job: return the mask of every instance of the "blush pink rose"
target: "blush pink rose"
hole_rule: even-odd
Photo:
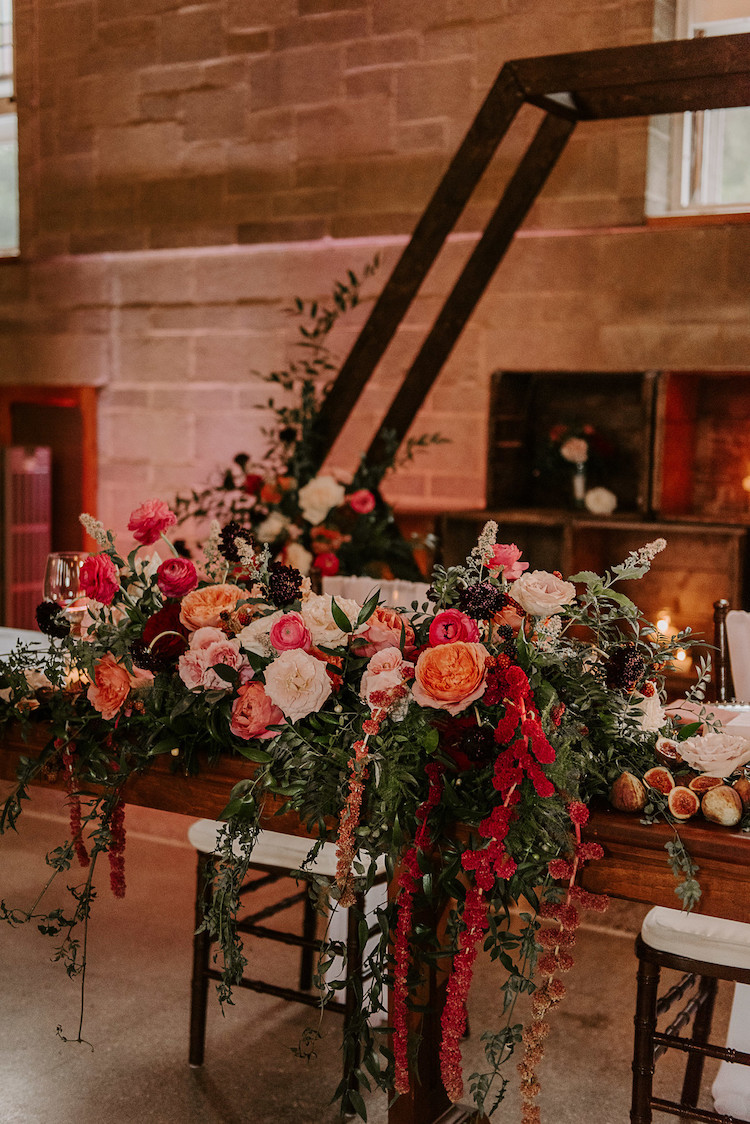
[[[209,642],[193,647],[181,657],[178,663],[178,674],[189,690],[199,689],[229,690],[232,685],[213,670],[219,665],[225,665],[241,674],[249,665],[247,660],[241,652],[238,641],[229,639],[217,630],[207,628],[199,631],[204,633],[217,632],[220,638],[210,641],[208,637],[201,638]]]
[[[189,558],[175,557],[166,560],[160,564],[157,570],[157,583],[160,590],[166,597],[182,598],[198,586],[198,575],[195,565]]]
[[[95,666],[94,678],[87,690],[87,697],[92,706],[108,721],[112,720],[121,710],[129,695],[131,688],[144,686],[153,681],[153,674],[134,667],[132,674],[108,652]]]
[[[127,525],[136,541],[142,545],[151,545],[159,539],[160,535],[177,522],[176,516],[164,501],[155,499],[147,501],[132,512]]]
[[[415,668],[415,681],[412,688],[413,699],[421,706],[445,710],[454,716],[482,696],[486,688],[485,672],[489,654],[482,644],[457,641],[424,650],[420,655]]]
[[[279,707],[285,716],[293,722],[321,709],[333,690],[324,663],[304,651],[297,649],[292,651],[284,651],[265,668],[265,689],[272,702]]]
[[[429,641],[432,646],[449,643],[459,640],[470,642],[477,642],[480,638],[479,630],[476,622],[465,614],[456,609],[447,609],[436,614],[431,623],[429,631]]]
[[[253,739],[269,739],[274,737],[276,732],[267,728],[272,725],[277,725],[283,722],[284,716],[281,710],[274,705],[266,693],[263,684],[257,681],[252,681],[241,686],[232,707],[230,725],[231,732],[236,736],[246,741]]]
[[[414,664],[404,660],[399,648],[391,647],[380,650],[372,656],[363,674],[359,694],[372,710],[381,709],[389,709],[407,697],[407,692],[404,688],[404,682],[412,677],[414,670]]]
[[[270,630],[269,638],[272,645],[278,652],[296,649],[302,649],[308,652],[312,646],[312,636],[301,615],[295,611],[285,614],[274,623]]]
[[[361,515],[372,513],[376,505],[376,500],[374,494],[370,491],[366,489],[359,489],[347,497],[349,505],[354,512]]]
[[[407,619],[393,609],[383,606],[378,606],[368,620],[356,634],[358,640],[365,640],[364,644],[358,643],[356,647],[356,655],[370,657],[380,650],[390,647],[400,647],[403,627],[404,641],[404,650],[406,654],[414,651],[415,636],[413,627]]]
[[[109,554],[90,555],[83,564],[80,571],[80,577],[81,587],[86,597],[106,605],[110,605],[120,587],[120,581],[118,569]]]
[[[516,544],[495,544],[491,556],[485,565],[491,570],[496,570],[502,568],[505,580],[512,581],[520,577],[522,573],[528,569],[529,563],[520,561],[521,551]]]
[[[219,627],[222,621],[221,612],[231,613],[239,600],[246,596],[237,585],[225,583],[196,589],[184,596],[181,605],[180,619],[188,630],[193,631],[206,626]]]

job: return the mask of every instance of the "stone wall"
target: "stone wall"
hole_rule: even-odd
[[[0,267],[0,381],[99,385],[100,517],[118,527],[139,500],[200,484],[237,451],[260,452],[264,388],[257,375],[286,362],[296,331],[284,310],[294,296],[326,298],[335,280],[380,254],[383,265],[365,287],[363,304],[336,333],[335,346],[343,357],[502,62],[515,57],[648,41],[668,23],[668,0],[393,0],[224,0],[186,6],[175,0],[18,0],[16,5],[22,201],[22,261]],[[401,506],[434,510],[483,504],[489,373],[496,369],[748,369],[747,263],[750,225],[656,228],[643,223],[649,122],[628,120],[580,125],[419,416],[414,431],[440,431],[453,441],[398,472],[389,489]],[[350,469],[362,451],[540,116],[528,107],[508,135],[336,449],[331,461]]]

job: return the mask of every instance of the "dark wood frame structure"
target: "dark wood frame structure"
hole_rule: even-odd
[[[323,463],[444,244],[521,107],[526,103],[545,109],[544,118],[419,351],[367,452],[371,457],[379,454],[386,431],[402,440],[525,217],[579,122],[750,105],[750,33],[589,51],[511,61],[502,68],[443,177],[343,365],[320,411],[316,450],[318,467]]]

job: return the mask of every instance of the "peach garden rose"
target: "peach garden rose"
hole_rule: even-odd
[[[188,630],[193,631],[202,627],[220,627],[222,612],[232,612],[238,601],[246,596],[238,586],[226,583],[197,589],[187,594],[181,602],[180,620]]]
[[[454,715],[465,709],[484,694],[486,683],[485,673],[489,653],[481,643],[456,641],[427,649],[420,654],[415,667],[415,681],[412,688],[413,699],[421,706],[443,709]]]
[[[128,698],[131,688],[145,686],[153,681],[153,674],[134,667],[132,673],[110,653],[106,653],[96,665],[94,678],[87,690],[87,697],[92,706],[99,712],[106,721],[112,721],[120,711]]]
[[[251,681],[239,687],[238,693],[232,707],[230,725],[231,733],[244,740],[273,738],[277,731],[269,730],[268,727],[282,723],[284,716],[280,709],[271,702],[262,683],[258,681]]]
[[[404,640],[404,648],[406,652],[413,651],[415,639],[414,629],[408,619],[393,609],[386,606],[377,606],[372,614],[356,633],[359,641],[356,646],[356,655],[369,657],[386,648],[400,647],[403,634]]]

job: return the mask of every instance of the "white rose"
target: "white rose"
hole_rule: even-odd
[[[332,596],[325,594],[313,595],[305,598],[301,606],[301,615],[316,647],[322,645],[333,647],[344,643],[348,634],[342,631],[334,621],[331,608]],[[355,600],[337,597],[336,602],[353,626],[356,623],[360,609],[359,603]]]
[[[509,588],[510,596],[528,613],[534,616],[545,617],[561,612],[564,606],[572,602],[576,595],[575,586],[548,572],[535,570],[524,573]]]
[[[750,740],[740,736],[722,732],[715,732],[689,738],[678,744],[678,751],[683,760],[692,767],[711,776],[724,778],[729,776],[738,768],[750,761]]]
[[[635,708],[635,717],[640,729],[646,732],[658,731],[663,727],[666,721],[666,713],[657,693],[655,692],[650,696],[644,696],[636,691],[631,697],[631,706]]]
[[[607,488],[601,487],[595,487],[586,492],[584,500],[586,509],[593,514],[605,516],[611,515],[615,510],[617,506],[617,498],[615,494]]]
[[[315,477],[299,490],[298,500],[303,517],[313,525],[321,523],[331,509],[343,503],[345,496],[345,487],[331,476],[324,475]]]
[[[297,569],[303,576],[309,574],[313,559],[313,554],[298,542],[293,541],[287,543],[283,551],[283,561],[284,563]]]
[[[243,649],[261,656],[267,656],[273,654],[274,650],[269,639],[270,630],[278,619],[284,614],[279,610],[270,614],[256,618],[244,627],[237,635],[240,644]]]
[[[265,543],[273,542],[283,534],[290,524],[290,520],[285,516],[279,512],[274,511],[255,529],[254,534],[257,539]]]
[[[45,673],[38,669],[24,669],[23,673],[27,684],[32,690],[47,689],[51,689],[53,685]]]
[[[265,691],[273,703],[278,706],[286,717],[294,722],[313,712],[319,711],[331,693],[331,683],[322,662],[300,649],[296,649],[283,652],[266,667],[265,674]]]

